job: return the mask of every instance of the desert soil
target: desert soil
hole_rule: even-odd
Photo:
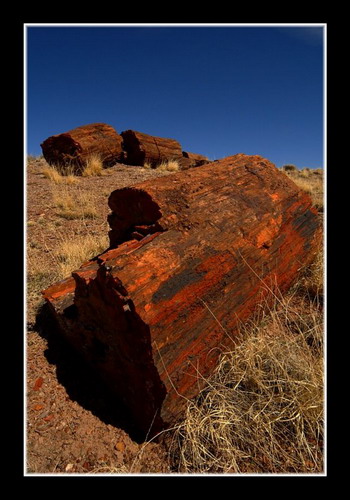
[[[42,158],[30,158],[27,170],[27,229],[26,233],[27,247],[27,308],[26,312],[27,328],[26,344],[27,422],[27,436],[26,447],[27,473],[170,473],[165,445],[157,443],[139,443],[135,437],[126,412],[119,403],[111,399],[94,375],[90,373],[78,356],[48,327],[43,328],[37,319],[43,305],[40,290],[57,280],[55,252],[65,236],[73,239],[78,236],[91,235],[105,239],[108,231],[107,216],[109,209],[107,203],[108,196],[115,189],[132,185],[144,180],[165,175],[169,173],[118,164],[108,170],[104,176],[80,178],[73,186],[57,185],[42,173],[47,164]],[[62,217],[53,200],[58,190],[68,189],[74,194],[88,193],[97,209],[94,217]]]

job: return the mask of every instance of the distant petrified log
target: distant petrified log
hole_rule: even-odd
[[[122,147],[122,138],[112,126],[102,123],[95,123],[79,127],[64,133],[52,136],[46,139],[41,145],[44,157],[48,163],[63,166],[70,166],[77,172],[81,171],[90,157],[95,154],[100,157],[105,167],[111,166],[118,162],[122,162],[124,158],[124,153]]]
[[[173,139],[157,137],[143,133],[131,130],[128,130],[121,133],[123,140],[123,147],[126,153],[126,163],[130,165],[141,166],[148,162],[151,166],[155,167],[161,163],[172,160],[180,160],[183,158],[181,146],[179,142]]]
[[[188,159],[189,161],[186,166],[188,165],[188,167],[186,168],[201,166],[209,162],[208,158],[205,156],[198,154],[183,151],[183,155],[184,159]]]
[[[74,272],[71,277],[52,286],[43,292],[64,335],[99,373],[111,389],[124,400],[140,430],[149,437],[173,422],[181,415],[188,398],[196,396],[215,366],[221,352],[234,346],[239,323],[250,317],[259,303],[277,286],[283,292],[291,285],[299,270],[313,259],[321,238],[321,229],[316,211],[312,208],[310,198],[272,164],[261,157],[239,154],[210,164],[114,191],[108,199],[112,211],[109,217],[111,248]]]

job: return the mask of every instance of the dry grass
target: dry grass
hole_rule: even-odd
[[[223,354],[216,370],[197,399],[188,406],[185,420],[179,425],[174,434],[171,447],[172,466],[179,472],[194,473],[316,473],[323,471],[323,327],[318,300],[310,301],[308,297],[301,298],[300,293],[305,290],[304,284],[299,284],[285,297],[276,294],[275,305],[262,308],[263,314],[253,322],[241,328],[241,341],[234,351]]]
[[[157,166],[157,170],[164,171],[175,172],[179,170],[180,168],[179,163],[175,160],[170,160],[165,162],[159,163],[161,164]]]
[[[313,204],[319,211],[323,211],[324,204],[323,197],[323,190],[318,177],[308,178],[297,177],[293,178],[294,182],[302,189],[308,193],[311,197]]]
[[[306,269],[305,269],[296,286],[292,290],[296,289],[298,293],[305,296],[310,302],[319,301],[323,304],[324,290],[324,255],[323,248],[321,248],[318,253],[313,263]]]
[[[168,161],[164,161],[154,167],[153,167],[151,163],[147,162],[146,161],[142,168],[149,169],[154,168],[160,171],[164,171],[175,172],[180,170],[180,166],[178,162],[175,160],[170,160]]]
[[[130,472],[129,468],[125,465],[121,465],[117,467],[115,466],[103,466],[97,467],[92,470],[91,470],[90,474],[129,474]]]
[[[80,236],[74,234],[62,237],[57,249],[53,253],[53,259],[60,280],[70,275],[70,273],[80,267],[80,265],[108,248],[109,243],[107,235],[99,235],[87,234]]]
[[[294,172],[298,170],[296,166],[292,164],[287,164],[282,167],[282,169],[283,171],[288,172]]]
[[[36,311],[42,300],[41,291],[57,281],[66,278],[84,262],[100,253],[108,247],[109,243],[107,235],[97,235],[89,233],[86,229],[86,233],[80,236],[74,233],[60,236],[57,248],[53,251],[38,243],[31,242],[28,246],[27,251],[27,295],[28,305],[31,311]]]
[[[27,299],[29,312],[36,311],[42,300],[41,291],[49,286],[57,280],[62,279],[60,275],[59,270],[55,264],[47,260],[43,254],[44,249],[40,248],[34,248],[29,246],[27,253]]]
[[[56,184],[74,184],[79,181],[79,177],[77,169],[72,166],[52,165],[45,165],[42,170],[43,175],[50,180]],[[103,166],[103,162],[99,154],[91,154],[86,163],[85,167],[81,172],[81,176],[86,177],[92,177],[104,175],[106,172]]]
[[[59,167],[47,165],[42,170],[43,175],[50,180],[56,184],[74,184],[78,182],[78,178],[73,174],[73,170],[69,169],[65,170]]]
[[[96,205],[96,200],[92,191],[85,191],[67,186],[61,186],[53,188],[52,193],[53,203],[56,209],[56,214],[61,217],[67,219],[90,219],[96,217],[98,213]]]
[[[104,168],[103,166],[103,162],[101,156],[98,154],[91,154],[86,163],[86,165],[83,171],[82,172],[82,176],[86,177],[99,176],[103,175]]]
[[[324,206],[323,191],[324,193],[323,184],[323,173],[322,169],[314,169],[305,168],[299,171],[295,166],[295,169],[289,170],[285,167],[281,168],[283,172],[289,177],[302,189],[309,194],[313,202],[313,204],[319,212],[323,212]]]

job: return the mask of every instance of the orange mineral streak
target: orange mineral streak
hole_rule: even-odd
[[[171,275],[180,265],[180,258],[172,250],[162,246],[159,248],[154,245],[150,245],[142,252],[138,252],[138,256],[132,264],[134,274],[130,275],[129,265],[120,269],[118,276],[122,281],[128,280],[128,290],[130,295],[134,297],[135,303],[139,304],[138,297],[143,297],[145,292],[148,296],[154,294],[161,283],[167,281]],[[154,277],[155,269],[157,269],[157,280],[151,279]],[[160,241],[163,237],[161,232],[159,237]]]
[[[153,308],[149,308],[150,313],[144,316],[145,321],[151,326],[156,325],[161,321],[165,321],[170,329],[174,321],[182,311],[188,309],[194,304],[198,302],[198,297],[203,297],[218,284],[226,273],[232,269],[232,254],[220,255],[214,257],[210,257],[199,265],[197,266],[196,271],[204,276],[200,281],[192,283],[178,291],[171,299],[166,299],[157,306],[156,303]],[[197,322],[194,316],[194,310],[186,321],[187,328],[193,322]]]
[[[279,194],[277,193],[271,193],[273,194],[269,194],[270,198],[275,202],[279,201],[281,198]]]
[[[75,288],[75,280],[71,277],[68,278],[57,283],[44,290],[43,295],[44,299],[48,301],[58,298],[58,297],[66,295],[66,294],[74,292]]]
[[[149,243],[154,239],[161,233],[158,232],[151,235],[145,237],[140,241],[133,239],[124,243],[123,243],[116,248],[109,250],[102,254],[98,258],[99,262],[106,265],[111,264],[118,258],[124,255],[128,255],[141,248],[145,245]]]
[[[255,237],[254,244],[259,248],[269,248],[273,240],[277,235],[280,229],[282,222],[283,218],[281,214],[274,218],[267,215],[267,222],[265,222],[265,227],[260,231],[258,233]]]

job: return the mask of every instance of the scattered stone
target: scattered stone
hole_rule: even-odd
[[[43,378],[41,377],[39,377],[35,382],[34,387],[33,385],[33,390],[35,391],[39,391],[42,386],[43,382]]]

